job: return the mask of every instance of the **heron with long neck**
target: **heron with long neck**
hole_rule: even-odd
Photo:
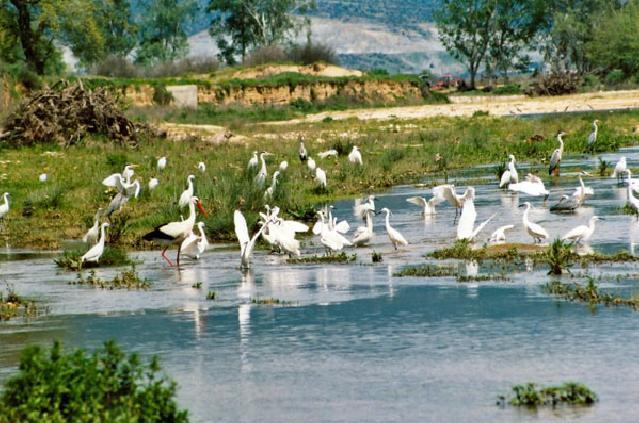
[[[563,136],[565,136],[564,132],[560,131],[557,135],[557,140],[561,146],[559,148],[554,150],[551,156],[550,160],[549,171],[549,175],[553,175],[558,176],[560,175],[560,166],[563,154],[564,149],[564,145]]]

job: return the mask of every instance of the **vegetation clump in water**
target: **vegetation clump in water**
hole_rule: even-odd
[[[346,263],[355,261],[357,258],[357,254],[350,255],[342,251],[341,253],[334,255],[319,256],[317,255],[307,257],[291,258],[287,259],[287,263],[292,264],[311,264],[334,263]]]
[[[6,321],[19,316],[27,318],[36,316],[40,311],[35,302],[26,300],[18,295],[11,287],[8,287],[6,293],[0,290],[0,321]]]
[[[137,272],[134,265],[130,270],[124,271],[118,274],[111,280],[104,280],[98,277],[95,270],[91,270],[86,278],[80,273],[78,273],[77,278],[74,282],[70,282],[70,284],[77,285],[83,285],[112,290],[117,289],[141,289],[145,290],[150,288],[150,283],[146,278],[142,279]]]
[[[382,254],[374,251],[372,254],[372,262],[382,262],[383,260]]]
[[[607,306],[628,306],[634,309],[639,308],[639,297],[627,298],[615,296],[608,292],[604,292],[597,287],[594,278],[588,276],[586,285],[582,285],[574,283],[566,284],[559,281],[553,281],[544,286],[544,290],[549,293],[569,301],[577,301],[586,303],[593,306],[600,304]]]
[[[408,266],[404,267],[398,271],[393,273],[393,276],[398,277],[412,276],[423,277],[440,277],[457,276],[457,271],[453,267],[449,266],[425,265],[419,266]]]
[[[212,301],[216,300],[217,296],[217,293],[214,291],[208,291],[207,295],[206,296],[206,300]]]
[[[136,354],[126,356],[114,341],[107,341],[102,348],[90,354],[81,349],[65,353],[57,341],[48,352],[37,346],[28,347],[23,351],[18,374],[7,380],[0,398],[0,423],[45,421],[50,422],[80,421],[175,422],[188,422],[188,412],[180,409],[176,401],[176,383],[164,375],[156,357],[152,358],[148,364],[143,364]]]
[[[82,269],[104,267],[109,267],[133,265],[134,263],[123,250],[116,248],[106,246],[103,254],[98,262],[82,262],[81,258],[84,252],[76,250],[69,251],[65,251],[62,256],[55,258],[54,261],[58,267],[68,270],[74,271],[78,271]]]
[[[575,255],[571,250],[571,244],[558,238],[556,238],[551,244],[548,250],[544,254],[544,258],[550,269],[548,274],[552,274],[559,275],[566,271],[570,272],[569,269],[572,259]]]
[[[509,405],[531,407],[565,405],[591,405],[598,401],[597,395],[585,385],[578,383],[568,382],[561,385],[544,387],[539,386],[534,383],[529,383],[521,385],[512,386],[515,396],[508,401]],[[502,403],[505,398],[501,397]]]
[[[281,300],[276,298],[252,298],[251,300],[251,304],[262,305],[289,305],[293,302]]]

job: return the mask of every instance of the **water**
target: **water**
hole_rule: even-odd
[[[194,421],[274,421],[464,421],[491,422],[576,420],[592,422],[631,421],[638,414],[639,368],[633,352],[639,344],[638,312],[625,308],[599,308],[594,311],[583,305],[559,301],[545,294],[540,287],[549,280],[543,269],[513,273],[509,282],[457,283],[453,277],[429,278],[401,278],[392,276],[402,265],[427,262],[423,254],[450,244],[454,237],[453,210],[442,206],[437,217],[424,221],[419,215],[419,208],[406,203],[405,198],[426,192],[406,185],[378,196],[377,206],[393,209],[391,222],[412,244],[394,253],[386,237],[381,216],[375,219],[377,237],[371,248],[357,249],[357,264],[288,265],[282,257],[256,252],[253,270],[245,276],[238,271],[238,252],[219,247],[197,262],[187,262],[181,272],[166,267],[156,251],[133,254],[144,262],[137,270],[153,282],[150,291],[106,291],[67,284],[76,274],[56,271],[49,255],[31,254],[26,251],[0,250],[0,281],[8,280],[21,295],[41,300],[49,306],[49,316],[29,322],[18,320],[0,324],[0,381],[15,371],[19,351],[27,344],[61,339],[67,346],[98,347],[105,339],[114,338],[126,349],[147,356],[157,354],[167,372],[179,383],[179,403],[189,410]],[[595,197],[573,217],[550,214],[542,199],[533,199],[532,219],[544,225],[554,238],[594,215],[604,216],[591,240],[592,249],[603,252],[633,250],[639,239],[639,226],[631,216],[620,215],[618,207],[624,204],[625,190],[609,178],[586,178],[586,184],[595,188]],[[496,406],[497,396],[509,393],[511,385],[531,381],[548,384],[579,380],[599,394],[600,402],[593,407],[530,411]],[[498,212],[484,236],[502,224],[515,223],[517,228],[509,233],[509,241],[532,242],[520,226],[522,210],[515,206],[529,198],[500,192],[491,178],[490,184],[476,185],[478,222]],[[607,275],[601,286],[629,295],[637,292],[637,264],[607,264],[590,269],[590,273]],[[564,174],[595,167],[596,159],[564,160]],[[639,164],[639,149],[603,156],[614,161],[622,154],[627,156],[631,167]],[[272,298],[292,302],[285,306],[251,305],[251,298]],[[335,214],[352,220],[352,202],[337,202]],[[578,183],[573,180],[551,188],[551,202],[562,191],[569,193]],[[322,250],[316,241],[308,241],[304,251],[308,254]],[[370,263],[372,250],[383,253],[383,263]],[[100,277],[112,277],[116,269],[98,270]],[[209,289],[218,293],[215,302],[204,299]],[[623,274],[619,282],[611,275]],[[201,290],[192,286],[202,281]],[[482,174],[493,173],[487,166]]]

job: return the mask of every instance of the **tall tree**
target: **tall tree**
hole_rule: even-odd
[[[491,41],[491,27],[496,9],[496,0],[443,0],[435,14],[440,40],[451,55],[466,64],[470,77],[470,88],[475,88],[476,76],[485,57]]]
[[[296,33],[300,28],[309,24],[308,19],[301,19],[294,15],[302,15],[315,6],[314,0],[211,0],[209,10],[215,13],[210,30],[211,35],[216,38],[223,58],[230,63],[234,63],[234,55],[241,55],[243,60],[250,48],[281,43],[292,33]],[[228,42],[229,37],[232,42]]]
[[[194,0],[148,0],[145,6],[145,13],[140,24],[139,47],[136,56],[136,62],[146,65],[152,65],[159,62],[171,61],[185,56],[188,50],[187,36],[185,26],[187,20],[196,13],[198,6]]]
[[[104,37],[106,54],[124,57],[131,53],[137,43],[138,27],[134,21],[131,11],[131,5],[129,0],[94,0],[96,7],[96,18]]]

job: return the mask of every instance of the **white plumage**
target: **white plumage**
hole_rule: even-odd
[[[100,232],[100,227],[99,220],[102,212],[102,208],[99,208],[94,218],[94,222],[85,235],[83,236],[82,241],[86,243],[93,244],[97,242]]]
[[[315,180],[318,184],[319,186],[323,188],[327,188],[327,179],[325,171],[318,167],[315,170]],[[310,161],[312,159],[309,159],[309,163]]]
[[[550,158],[549,165],[549,175],[556,174],[554,175],[559,175],[560,171],[560,165],[562,158],[564,149],[564,145],[563,136],[566,134],[560,131],[557,135],[557,140],[560,144],[559,148],[554,150]]]
[[[167,159],[165,156],[158,158],[156,165],[157,170],[161,171],[165,169],[167,165]]]
[[[338,155],[338,151],[334,149],[331,149],[326,151],[318,153],[318,156],[322,159],[324,159],[328,157],[337,157]]]
[[[4,201],[2,205],[0,205],[0,220],[2,220],[9,211],[10,207],[9,202],[10,193],[6,192],[2,196]]]
[[[587,241],[593,234],[595,229],[595,222],[599,220],[604,220],[596,216],[590,218],[588,225],[581,225],[574,228],[567,233],[563,238],[563,240],[571,241],[579,243]]]
[[[44,183],[47,181],[48,177],[49,176],[45,173],[43,173],[39,175],[39,182]]]
[[[197,166],[198,170],[201,172],[205,172],[206,170],[206,166],[204,162],[200,161]]]
[[[285,161],[281,161],[279,167],[280,172],[283,172],[287,170],[289,163],[288,165],[288,161],[284,160]]]
[[[512,225],[505,225],[498,228],[491,235],[489,239],[490,244],[491,243],[502,243],[506,241],[506,237],[505,232],[508,230],[514,229],[515,226],[511,224]]]
[[[614,170],[611,176],[613,178],[617,178],[619,182],[619,180],[622,175],[627,175],[628,173],[627,162],[626,157],[622,156],[617,162],[615,166]]]
[[[247,165],[247,169],[252,169],[257,168],[257,167],[259,163],[258,153],[257,151],[253,151],[252,156],[249,160]]]
[[[154,177],[150,179],[148,185],[149,190],[153,190],[158,186],[159,182],[157,178]]]
[[[240,244],[241,268],[245,270],[250,268],[251,257],[255,242],[265,229],[267,225],[263,224],[259,231],[251,238],[249,235],[246,221],[240,210],[234,210],[234,227],[236,236]]]
[[[365,202],[360,199],[356,199],[353,210],[354,216],[358,218],[363,219],[367,216],[368,212],[375,212],[375,195],[369,195],[366,202]]]
[[[508,156],[508,161],[507,170],[502,174],[499,187],[501,188],[505,187],[510,184],[515,184],[519,182],[518,173],[515,166],[515,158],[512,154]]]
[[[191,197],[193,197],[194,191],[194,186],[193,181],[194,183],[195,175],[190,174],[187,178],[187,187],[181,194],[178,204],[179,207],[182,208],[189,205]]]
[[[548,232],[540,225],[536,223],[529,220],[529,211],[532,207],[531,203],[526,202],[519,207],[525,207],[522,218],[523,225],[528,234],[533,238],[535,242],[541,242],[542,239],[548,239],[549,237]]]
[[[369,210],[365,212],[365,217],[366,225],[357,227],[357,228],[353,237],[352,242],[355,246],[362,246],[371,243],[374,237],[373,222],[372,216],[374,211]]]
[[[461,214],[457,228],[457,240],[467,240],[472,241],[481,231],[494,217],[494,215],[476,227],[474,227],[477,215],[474,204],[474,197],[475,191],[473,187],[467,187],[467,195],[463,205]]]
[[[442,200],[434,196],[429,201],[422,197],[416,196],[415,197],[411,197],[406,200],[409,203],[413,204],[422,208],[421,214],[424,216],[428,216],[436,214],[436,205]]]
[[[358,148],[358,146],[353,146],[353,150],[349,153],[348,158],[349,162],[360,165],[360,166],[363,164],[362,159],[361,153]]]
[[[315,160],[311,157],[308,157],[307,161],[307,165],[308,169],[312,172],[314,172],[316,168],[316,164]]]
[[[97,243],[84,254],[81,258],[81,262],[98,262],[103,253],[104,253],[106,237],[106,228],[110,224],[106,222],[101,225],[100,233],[100,237]]]
[[[408,242],[401,233],[394,228],[390,224],[390,217],[391,211],[387,208],[382,208],[379,213],[384,212],[386,213],[385,222],[386,230],[389,238],[395,250],[397,250],[397,245],[404,245],[404,246],[408,245]]]
[[[280,171],[275,171],[272,178],[272,182],[271,186],[268,187],[263,196],[265,200],[269,200],[273,198],[277,184],[277,179],[280,174]]]

